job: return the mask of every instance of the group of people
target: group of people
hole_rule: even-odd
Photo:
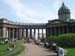
[[[64,49],[64,48],[57,46],[57,44],[52,42],[48,43],[49,42],[44,42],[44,47],[49,48],[56,53],[57,53],[57,56],[65,56],[67,54],[67,50]],[[39,39],[33,42],[38,45],[40,44],[41,46],[41,41]]]
[[[56,45],[56,43],[51,43],[47,44],[48,46],[47,47],[51,49],[53,51],[57,53],[57,56],[65,56],[67,53],[67,51],[63,48]],[[46,44],[45,45],[46,47]]]

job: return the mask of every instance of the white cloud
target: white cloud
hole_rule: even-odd
[[[13,9],[14,9],[16,13],[16,15],[18,19],[17,19],[17,21],[23,21],[23,22],[28,22],[29,23],[29,22],[42,22],[43,21],[43,22],[47,22],[48,20],[54,18],[54,15],[53,14],[52,11],[50,11],[46,8],[43,10],[43,8],[42,8],[42,10],[34,10],[34,8],[33,9],[31,8],[27,5],[26,4],[22,4],[20,1],[22,0],[6,0],[6,1],[3,1]],[[45,7],[43,6],[43,7]],[[42,11],[43,10],[43,11]]]
[[[30,19],[38,14],[37,13],[37,12],[33,10],[32,9],[27,7],[21,3],[20,4],[20,0],[9,0],[5,1],[10,7],[16,11],[16,15],[17,17],[22,17],[21,20],[22,18],[24,19],[28,18],[26,19],[30,18]],[[21,18],[19,18],[19,19],[20,19]]]

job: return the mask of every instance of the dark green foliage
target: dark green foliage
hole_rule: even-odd
[[[68,47],[75,47],[75,33],[67,33],[69,34],[64,34],[56,36],[53,36],[47,37],[47,41],[50,42],[54,42],[58,44],[59,46]]]

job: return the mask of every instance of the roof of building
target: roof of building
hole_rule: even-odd
[[[62,5],[58,11],[58,15],[63,14],[70,14],[70,9],[66,6],[65,5],[63,2]]]

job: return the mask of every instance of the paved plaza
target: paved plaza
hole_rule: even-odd
[[[52,53],[54,52],[47,49],[42,46],[33,44],[34,43],[28,43],[24,44],[24,45],[26,49],[23,53],[18,56],[55,56],[56,54],[57,53]]]

